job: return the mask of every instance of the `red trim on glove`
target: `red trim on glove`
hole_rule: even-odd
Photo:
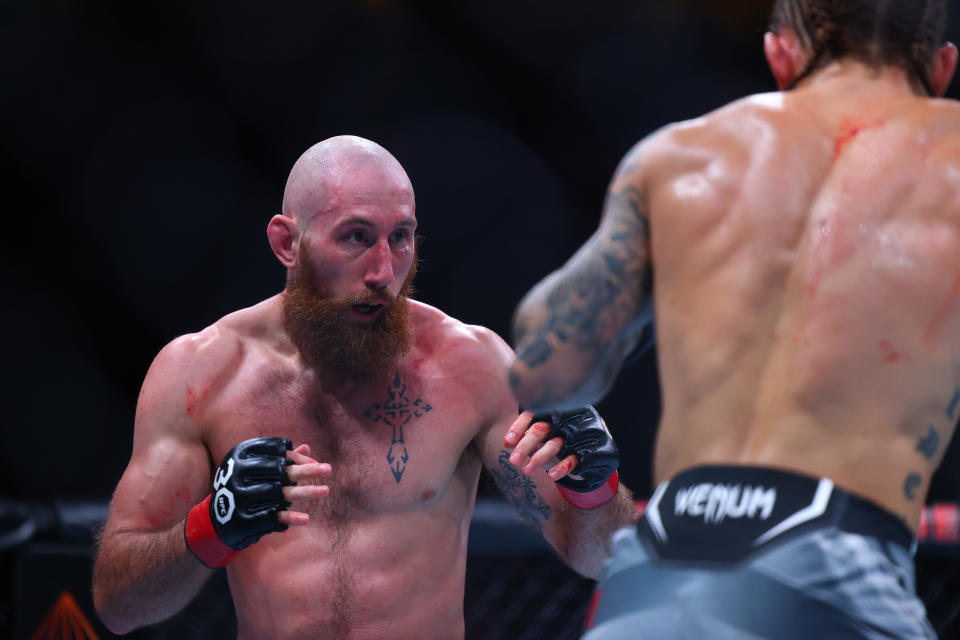
[[[595,622],[595,618],[600,602],[603,593],[601,587],[596,587],[591,596],[585,618],[584,628],[588,630],[594,626]]]
[[[201,563],[210,568],[222,567],[229,563],[239,551],[228,546],[219,538],[214,529],[210,518],[209,503],[212,497],[208,495],[205,499],[196,505],[189,511],[185,521],[184,535],[187,548]]]
[[[604,484],[596,489],[585,492],[579,492],[561,485],[556,485],[559,492],[567,502],[578,508],[588,510],[594,509],[604,505],[611,501],[617,493],[619,482],[618,471],[615,470],[607,479]]]

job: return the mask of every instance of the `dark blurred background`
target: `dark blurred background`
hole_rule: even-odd
[[[694,117],[748,93],[773,90],[760,45],[771,2],[767,0],[577,1],[293,0],[281,3],[218,0],[153,2],[14,0],[0,4],[0,150],[5,158],[0,203],[5,213],[3,239],[4,418],[0,456],[0,499],[22,501],[107,500],[127,463],[137,392],[152,358],[173,337],[201,329],[228,312],[256,303],[282,289],[284,273],[266,245],[265,224],[279,209],[286,173],[302,151],[321,139],[347,132],[384,144],[406,168],[416,190],[423,245],[417,297],[468,323],[485,325],[508,338],[511,310],[529,287],[566,259],[595,228],[608,179],[622,156],[635,142],[668,122]],[[655,355],[650,353],[622,375],[614,391],[600,406],[625,453],[622,478],[643,497],[650,491],[649,458],[659,410]],[[957,500],[960,469],[955,443],[934,483],[931,500]],[[0,590],[0,635],[11,628],[10,574],[17,568],[8,557]],[[958,6],[950,39],[960,40]],[[960,82],[948,94],[960,97]]]

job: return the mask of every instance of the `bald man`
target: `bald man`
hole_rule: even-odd
[[[93,584],[95,606],[106,625],[117,634],[167,618],[188,603],[216,567],[226,566],[241,638],[462,638],[467,534],[482,464],[489,469],[504,493],[576,570],[593,578],[603,565],[611,532],[634,519],[629,493],[616,487],[610,440],[598,415],[588,409],[551,417],[549,424],[518,412],[506,375],[513,352],[487,328],[466,325],[409,296],[416,264],[414,192],[403,168],[385,149],[369,141],[345,135],[315,144],[294,164],[285,189],[281,213],[269,220],[269,244],[288,274],[283,293],[226,316],[201,332],[176,339],[161,351],[146,374],[137,409],[132,457],[112,499],[109,517],[99,541]],[[564,450],[585,436],[592,444],[576,446],[579,458]]]

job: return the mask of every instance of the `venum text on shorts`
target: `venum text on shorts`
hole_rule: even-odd
[[[678,489],[675,498],[675,516],[703,517],[705,523],[719,524],[726,518],[737,519],[742,517],[765,520],[770,517],[775,507],[777,492],[775,487],[729,485],[724,484],[702,483]]]

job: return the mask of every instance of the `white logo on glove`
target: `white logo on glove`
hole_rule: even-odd
[[[234,469],[234,459],[230,458],[227,462],[227,469],[225,473],[222,468],[218,468],[214,478],[213,485],[214,490],[219,489],[226,484],[231,477]]]
[[[222,524],[226,524],[231,518],[235,507],[234,497],[231,491],[225,487],[221,487],[214,496],[215,504],[215,511],[217,520]]]
[[[234,458],[227,459],[227,470],[224,472],[222,467],[218,469],[215,475],[213,483],[213,487],[216,491],[214,498],[215,512],[217,520],[222,524],[226,524],[231,518],[234,511],[235,505],[234,497],[232,493],[225,485],[232,476],[234,469]]]

